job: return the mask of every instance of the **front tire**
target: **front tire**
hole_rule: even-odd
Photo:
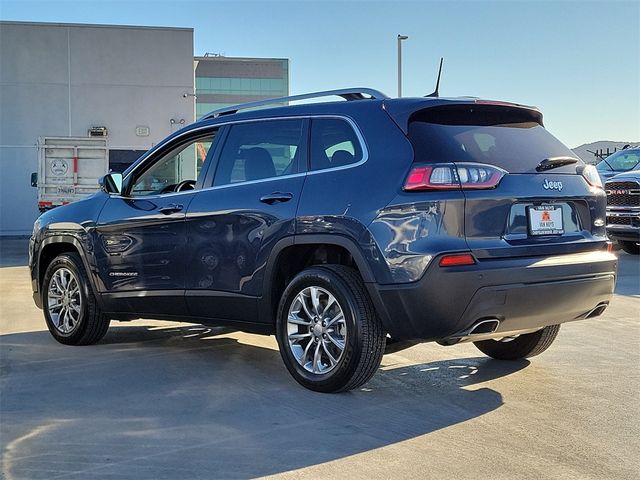
[[[512,339],[493,340],[493,339],[475,342],[474,345],[483,353],[495,359],[504,360],[517,360],[532,357],[538,355],[546,350],[554,341],[560,329],[560,325],[552,325],[535,332],[520,335]]]
[[[108,329],[110,321],[101,311],[92,292],[89,280],[80,257],[77,253],[65,253],[56,257],[48,266],[43,279],[43,309],[47,326],[52,336],[59,342],[66,345],[87,345],[96,343],[103,338]]]
[[[318,392],[333,393],[358,388],[369,380],[379,367],[384,352],[386,337],[368,294],[360,276],[354,269],[340,265],[325,265],[311,267],[298,274],[289,284],[282,295],[277,314],[276,335],[284,364],[296,381],[305,387]]]
[[[640,244],[635,242],[629,241],[625,241],[619,240],[618,242],[623,250],[629,254],[633,255],[637,255],[640,254]]]

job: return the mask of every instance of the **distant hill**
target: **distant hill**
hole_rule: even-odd
[[[581,159],[587,163],[595,164],[599,162],[599,159],[587,151],[593,152],[602,150],[606,151],[608,147],[611,153],[617,148],[619,150],[624,146],[629,144],[632,145],[640,145],[640,142],[622,141],[611,141],[603,140],[581,145],[572,149]]]

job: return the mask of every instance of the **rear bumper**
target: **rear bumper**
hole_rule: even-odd
[[[454,338],[469,330],[478,322],[485,319],[498,319],[500,323],[495,333],[536,329],[549,325],[584,319],[598,306],[609,302],[614,289],[617,265],[617,258],[613,254],[602,251],[547,257],[533,257],[479,261],[476,265],[464,267],[439,267],[436,257],[421,280],[409,285],[375,286],[374,299],[380,316],[389,334],[396,340],[440,340]]]

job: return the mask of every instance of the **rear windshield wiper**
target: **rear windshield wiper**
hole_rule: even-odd
[[[553,157],[547,158],[541,161],[536,167],[536,171],[540,172],[560,167],[577,163],[578,159],[566,156],[560,156],[558,157]]]

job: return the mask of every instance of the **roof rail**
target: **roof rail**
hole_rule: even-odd
[[[263,100],[231,106],[215,110],[204,115],[200,120],[215,118],[222,115],[234,114],[241,110],[267,105],[307,99],[327,97],[328,96],[338,96],[343,98],[348,101],[367,99],[383,99],[390,98],[383,93],[374,89],[366,88],[348,88],[346,89],[341,89],[317,92],[292,96],[275,98]]]

